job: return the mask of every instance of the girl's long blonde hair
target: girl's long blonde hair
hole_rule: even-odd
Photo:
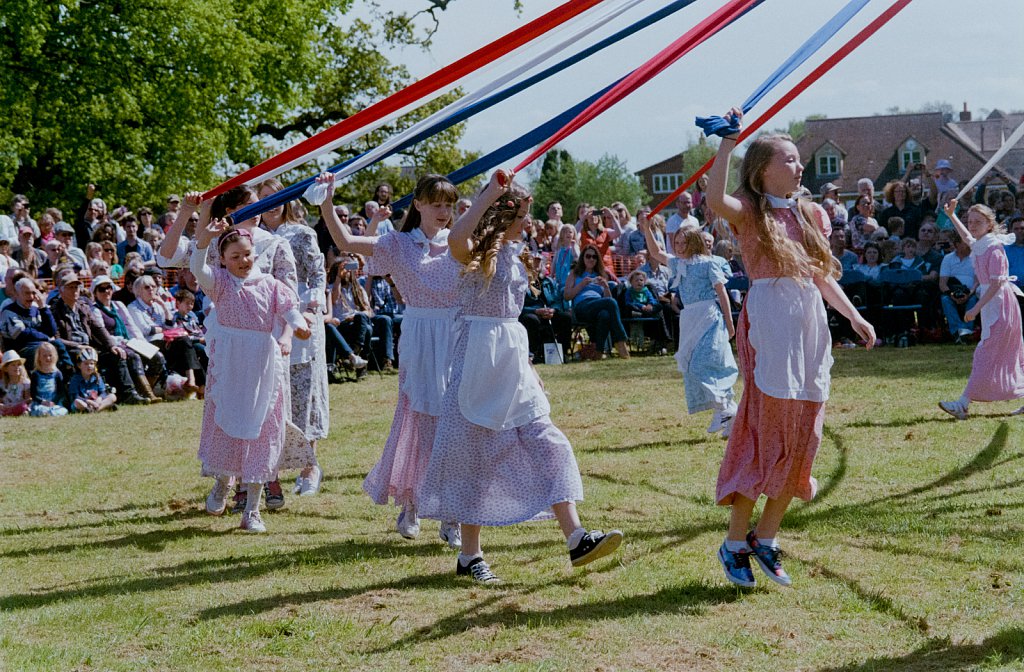
[[[482,215],[472,235],[473,248],[470,259],[462,273],[480,272],[484,278],[484,289],[488,288],[496,272],[497,256],[505,240],[506,233],[516,220],[522,204],[530,195],[526,189],[514,181],[499,198]],[[532,261],[529,248],[525,246],[519,257],[526,268],[530,283],[534,283],[537,274]]]
[[[28,374],[23,362],[9,362],[8,364],[0,368],[0,382],[6,385],[21,384],[29,383]],[[13,375],[9,377],[7,372],[12,369],[14,370]],[[12,366],[13,363],[17,366]]]
[[[975,204],[970,207],[964,217],[965,221],[971,212],[976,212],[985,218],[991,225],[991,232],[997,234],[1002,234],[1006,233],[1006,229],[1003,223],[998,222],[994,211],[988,206],[981,204]]]
[[[752,218],[757,238],[759,252],[767,258],[779,271],[782,276],[800,278],[812,277],[825,278],[830,277],[838,279],[841,274],[841,266],[831,253],[828,242],[818,228],[814,225],[815,215],[811,202],[802,198],[797,201],[797,217],[802,232],[803,244],[788,238],[783,227],[777,226],[764,190],[763,174],[783,142],[792,142],[791,137],[785,134],[760,136],[750,145],[741,165],[741,185],[736,194],[749,202],[753,211]]]

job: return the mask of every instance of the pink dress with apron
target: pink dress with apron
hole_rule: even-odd
[[[273,479],[281,461],[287,420],[288,362],[281,354],[274,336],[275,327],[283,320],[294,327],[307,325],[297,309],[298,299],[294,292],[282,282],[255,269],[244,280],[231,275],[224,267],[212,271],[205,263],[204,254],[192,255],[190,265],[200,285],[217,306],[217,320],[210,325],[209,364],[199,452],[203,476],[232,476],[244,483],[263,483]]]
[[[377,504],[387,504],[389,497],[399,506],[417,503],[419,490],[431,455],[441,403],[448,381],[456,303],[461,267],[447,252],[447,230],[443,230],[432,240],[428,240],[418,228],[409,233],[391,232],[377,239],[372,256],[367,259],[366,273],[370,275],[390,275],[406,306],[401,326],[402,331],[399,373],[399,393],[393,421],[381,458],[364,480],[363,489]]]
[[[809,279],[780,278],[778,270],[760,254],[754,224],[746,217],[733,223],[751,285],[738,320],[736,332],[739,368],[744,380],[744,388],[717,481],[716,503],[730,506],[737,494],[756,501],[762,493],[770,498],[791,496],[811,500],[818,489],[810,469],[822,439],[824,408],[830,386],[831,340],[821,293]],[[790,239],[802,242],[802,229],[792,207],[773,207],[771,214]],[[827,240],[832,228],[824,211],[814,204],[816,224]]]
[[[971,401],[991,401],[1012,400],[1024,397],[1024,339],[1022,339],[1021,314],[1015,294],[1020,291],[1008,276],[1008,262],[1002,242],[997,235],[989,234],[973,243],[971,254],[975,275],[980,284],[978,294],[983,295],[992,281],[1003,280],[1002,286],[989,302],[981,308],[982,335],[973,357],[972,370],[964,393]]]

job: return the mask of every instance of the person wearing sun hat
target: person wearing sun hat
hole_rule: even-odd
[[[0,365],[0,416],[19,416],[28,413],[31,401],[30,380],[24,365],[26,360],[14,350],[4,351]]]

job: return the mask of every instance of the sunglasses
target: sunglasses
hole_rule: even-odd
[[[112,286],[108,285],[102,285],[102,286],[95,288],[94,291],[98,293],[99,292],[108,292],[113,291],[113,290]]]
[[[583,255],[585,259],[597,259],[598,257],[597,255],[591,254],[586,254],[584,255]]]

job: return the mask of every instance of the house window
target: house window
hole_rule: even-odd
[[[656,174],[652,175],[652,182],[653,192],[656,194],[672,192],[680,186],[683,181],[683,177],[682,173],[672,173],[670,174]]]
[[[900,150],[900,171],[906,171],[909,166],[922,162],[922,150],[920,145],[912,138],[906,141]]]
[[[839,176],[840,172],[839,163],[840,156],[831,150],[826,150],[817,154],[817,173],[819,177]]]

